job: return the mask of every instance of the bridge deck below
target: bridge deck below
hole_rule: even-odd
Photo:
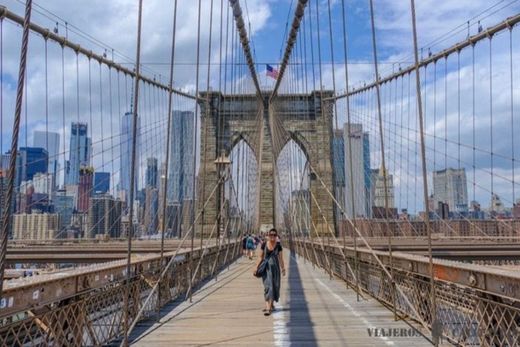
[[[403,331],[409,332],[410,327],[403,321],[394,321],[392,313],[375,300],[370,299],[357,301],[355,292],[345,288],[344,284],[336,280],[330,280],[327,274],[300,259],[296,259],[286,254],[286,263],[288,263],[288,276],[282,279],[282,289],[281,298],[276,310],[270,317],[264,317],[261,311],[263,307],[263,288],[260,280],[252,276],[253,262],[242,258],[228,270],[219,275],[218,281],[212,281],[195,293],[191,304],[186,301],[169,307],[158,322],[145,321],[134,330],[133,344],[137,346],[204,346],[209,345],[292,346],[432,346],[423,336],[375,337],[373,329],[399,329],[401,336]]]

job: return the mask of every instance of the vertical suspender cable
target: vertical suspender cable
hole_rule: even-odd
[[[437,171],[436,158],[436,146],[437,138],[436,134],[437,114],[437,62],[436,60],[434,63],[434,68],[433,89],[433,125],[434,123],[433,130],[433,171]]]
[[[334,52],[333,45],[332,32],[333,34],[332,28],[331,7],[330,0],[328,0],[328,9],[329,31],[330,53],[331,54],[332,76],[333,90],[335,94],[336,89],[335,76]],[[337,104],[338,103],[334,102],[335,117],[335,129],[338,129],[338,119],[337,108]]]
[[[476,168],[475,164],[476,156],[476,150],[475,143],[476,137],[475,133],[476,119],[476,107],[475,92],[476,94],[475,87],[475,44],[472,44],[472,151],[473,157],[472,155],[473,177],[472,183],[473,189],[473,202],[476,198],[475,194],[476,184],[475,177],[476,179]]]
[[[321,51],[320,29],[319,14],[319,0],[316,0],[316,25],[318,52],[318,63],[319,79],[320,83],[319,87],[320,91],[320,103],[323,105],[322,95],[323,91],[322,70]]]
[[[489,103],[490,119],[490,140],[491,172],[491,190],[492,198],[493,200],[494,188],[494,164],[493,141],[493,72],[492,49],[492,36],[489,36],[489,95],[490,99]]]
[[[312,75],[313,83],[313,91],[316,91],[316,78],[315,74],[314,57],[314,46],[312,36],[313,36],[312,17],[312,5],[309,5],[309,38],[310,42],[311,58]]]
[[[3,16],[0,16],[0,156],[3,152],[3,105],[4,107],[3,100],[3,56]],[[1,197],[0,201],[3,201],[3,190],[4,181],[2,178],[2,185],[0,188],[0,197]],[[46,47],[47,49],[47,42]]]
[[[514,83],[513,72],[514,74],[513,65],[513,47],[512,26],[509,29],[509,47],[510,53],[509,51],[510,75],[510,103],[511,125],[511,152],[512,164],[511,162],[512,168],[512,200],[513,204],[516,204],[515,195],[515,154],[514,147],[515,149],[514,140]]]
[[[167,134],[166,143],[165,166],[165,174],[163,187],[162,201],[161,240],[161,252],[160,250],[161,259],[160,264],[163,265],[164,247],[164,241],[166,230],[167,192],[169,170],[170,150],[172,119],[173,88],[173,79],[175,55],[176,26],[177,14],[177,0],[174,0],[174,7],[172,31],[172,39],[170,61],[168,101],[168,109]],[[160,289],[158,293],[160,294]]]
[[[111,176],[115,176],[113,175],[114,169],[114,160],[113,155],[114,147],[114,143],[113,120],[113,102],[112,75],[112,69],[109,65],[108,69],[109,75],[108,73],[109,79],[109,96],[110,104],[109,102],[110,122],[109,130],[110,132],[110,147],[111,161],[110,159],[111,166],[110,170],[111,172]],[[90,165],[94,166],[93,159]],[[113,52],[112,54],[112,62],[113,60]],[[110,181],[108,181],[108,184],[110,184]],[[91,155],[93,158],[93,153]],[[117,69],[116,72],[117,74]]]
[[[135,175],[136,171],[136,142],[138,115],[139,90],[140,74],[140,59],[141,39],[142,17],[142,6],[143,0],[139,0],[138,11],[137,41],[135,75],[134,96],[134,103],[132,121],[132,143],[130,183],[129,202],[130,206],[129,211],[129,228],[127,236],[126,282],[125,290],[124,317],[124,345],[128,347],[128,331],[130,320],[129,304],[130,300],[131,258],[133,230],[133,204],[135,183],[136,179]]]
[[[207,78],[206,85],[206,98],[205,102],[206,112],[206,120],[204,128],[203,168],[202,179],[202,186],[201,190],[202,196],[202,205],[205,201],[205,194],[207,165],[206,161],[207,157],[207,146],[208,122],[211,114],[210,105],[210,82],[211,62],[212,34],[213,12],[213,0],[210,0],[210,17],[209,28],[208,51]],[[203,247],[203,243],[205,220],[205,212],[204,208],[201,212],[201,225],[200,246],[201,251]],[[220,177],[216,180],[219,181]],[[217,216],[220,214],[217,212]]]
[[[444,170],[448,169],[447,157],[448,157],[447,149],[448,139],[448,81],[448,56],[445,57],[444,76],[444,114],[445,118],[444,121]],[[445,183],[444,191],[447,192],[447,180],[446,178]],[[444,213],[441,213],[442,217],[440,218],[444,218]],[[448,203],[445,199],[442,203]]]
[[[401,125],[406,124],[403,122],[404,98],[404,81],[405,79],[403,75],[401,78],[401,91],[400,118],[400,123]],[[401,126],[400,132],[399,136],[400,136],[400,147],[399,151],[401,156],[401,160],[403,157],[403,137],[404,139],[403,132],[404,128]],[[403,210],[402,195],[402,186],[400,183],[399,196],[399,205]]]
[[[328,7],[329,35],[329,41],[331,58],[332,72],[333,93],[337,92],[336,91],[335,66],[333,43],[332,34],[333,33],[332,28],[331,7],[330,0],[327,1]],[[334,112],[333,117],[335,122],[332,130],[329,142],[329,147],[332,153],[332,164],[337,161],[336,159],[339,154],[335,149],[333,144],[335,133],[335,129],[338,129],[338,112],[336,99],[331,99],[334,104]],[[337,221],[337,209],[334,205],[332,209],[333,215],[333,219],[332,223],[335,228],[335,234],[337,234],[339,229]],[[336,183],[336,174],[334,169],[332,169],[332,185],[335,195],[337,190]]]
[[[219,111],[222,111],[222,105],[220,96],[221,92],[222,82],[222,59],[223,37],[223,5],[224,1],[222,0],[220,2],[220,19],[219,42],[219,64],[218,79],[219,83],[218,90],[218,101],[217,105],[218,109],[217,117],[216,146],[216,152],[218,157],[221,153],[220,140],[220,136],[222,129],[222,116]],[[224,197],[225,181],[220,183],[221,185],[218,190],[218,194],[217,198],[219,207],[217,229],[217,244],[220,251],[220,232],[222,227],[222,223],[224,207]],[[215,262],[212,273],[213,274],[216,268],[218,261],[219,253]],[[218,274],[215,274],[215,279],[217,279]]]
[[[190,282],[189,286],[192,287],[193,271],[193,257],[194,239],[196,227],[195,224],[195,209],[196,187],[195,179],[196,173],[196,151],[197,137],[198,117],[199,105],[198,101],[199,91],[199,75],[200,53],[200,32],[201,10],[201,0],[198,0],[198,18],[197,39],[196,62],[196,79],[195,86],[196,84],[195,97],[196,97],[195,104],[195,123],[193,131],[194,140],[193,143],[193,165],[192,178],[193,182],[192,187],[192,200],[191,213],[192,217],[191,246],[191,253],[189,265],[190,271]],[[191,304],[192,301],[192,294],[190,289],[189,298]]]
[[[76,102],[77,122],[80,123],[80,104],[79,106],[80,100],[80,92],[79,71],[79,55],[77,50],[76,53],[75,61],[76,73]],[[80,154],[80,141],[78,141],[77,154],[81,161]],[[82,223],[83,221],[79,222]]]
[[[16,99],[15,110],[13,125],[13,133],[11,143],[11,153],[8,174],[8,184],[6,197],[4,203],[2,222],[1,249],[0,250],[0,299],[2,296],[6,254],[7,250],[8,236],[9,230],[11,223],[11,212],[12,199],[14,191],[16,164],[17,153],[22,105],[22,101],[24,92],[24,83],[25,81],[27,56],[29,36],[29,28],[32,5],[32,0],[27,0],[25,10],[22,41],[20,55],[19,72]]]
[[[415,63],[416,87],[417,102],[419,122],[420,132],[420,138],[422,169],[423,189],[423,193],[425,213],[425,219],[428,242],[428,252],[429,260],[431,300],[432,336],[433,343],[437,346],[439,342],[438,339],[439,338],[437,329],[435,283],[434,280],[432,250],[431,231],[429,220],[428,191],[427,176],[425,150],[424,125],[420,86],[419,63],[415,9],[415,4],[414,0],[411,0],[411,8],[413,32],[414,51]]]
[[[64,57],[64,45],[61,45],[61,62],[62,96],[62,109],[63,143],[63,157],[64,179],[64,187],[67,183],[66,176],[67,172],[66,167],[67,169],[66,154],[66,136],[65,138],[66,133],[65,110],[65,71],[64,64],[65,66]]]
[[[121,115],[121,95],[120,76],[121,72],[117,72],[117,88],[118,108],[118,117],[116,118],[120,119]],[[111,183],[111,195],[115,195],[115,185],[115,176],[113,171],[111,174],[112,185]],[[90,58],[89,60],[89,67],[90,65]],[[112,131],[112,127],[111,130],[112,134],[114,134]],[[120,216],[118,219],[121,218]]]
[[[320,103],[321,117],[325,119],[325,112],[323,96],[323,77],[322,70],[321,47],[320,32],[319,9],[319,0],[316,0],[315,5],[316,3],[316,20],[317,34],[318,56],[318,61],[319,79],[320,83],[319,87],[320,93]],[[327,261],[329,264],[329,268],[327,269],[329,273],[329,277],[332,279],[333,275],[332,274],[332,267],[330,266],[331,262],[329,261],[327,256]],[[322,234],[325,226],[321,223],[322,228]],[[324,173],[325,171],[325,167],[322,167]],[[319,171],[319,161],[317,166]],[[320,238],[321,241],[321,235]]]
[[[93,126],[91,125],[95,124],[93,122],[92,103],[92,85],[91,66],[91,60],[89,56],[88,61],[88,72],[89,96],[89,117],[91,126],[90,127],[90,138],[93,139],[92,130]],[[113,172],[112,175],[113,177]]]
[[[457,106],[458,124],[457,128],[458,132],[458,138],[457,142],[458,146],[458,170],[462,169],[461,168],[460,164],[461,160],[461,102],[460,81],[460,51],[458,51],[457,54]],[[456,205],[452,207],[456,209]]]
[[[376,95],[377,99],[377,107],[379,127],[382,164],[383,183],[385,194],[384,193],[385,201],[385,218],[388,218],[389,211],[388,200],[387,174],[386,169],[384,145],[384,138],[382,120],[380,85],[380,81],[378,69],[377,49],[375,33],[375,24],[373,4],[373,0],[369,0],[370,5],[372,40],[374,62]],[[391,276],[392,298],[392,302],[394,317],[397,321],[396,303],[395,283],[393,273],[392,237],[390,231],[388,233],[388,247],[390,260]]]
[[[348,93],[349,80],[348,67],[347,35],[346,28],[345,7],[344,0],[342,0],[342,14],[343,40],[344,61],[345,69],[345,86],[347,93],[346,100],[347,122],[348,126],[347,134],[348,132],[349,154],[348,152],[349,160],[350,182],[351,192],[352,208],[353,228],[356,228],[355,209],[355,204],[353,171],[352,156],[351,126],[350,97]],[[357,244],[357,236],[355,232],[353,232],[354,256],[354,265],[356,289],[356,298],[359,302],[359,281],[358,283],[359,275],[358,259]],[[343,231],[343,239],[344,247],[346,247],[346,231]]]
[[[102,64],[103,63],[99,62],[99,97],[100,103],[99,101],[100,107],[99,113],[100,119],[100,124],[101,146],[101,159],[102,163],[101,166],[103,171],[105,171],[105,161],[104,154],[105,150],[104,145],[105,137],[104,139],[103,124],[104,113],[103,106],[103,97],[104,97],[102,76]],[[77,154],[79,157],[80,149],[80,143],[78,140]],[[132,204],[133,204],[133,200],[130,200],[130,204]],[[131,205],[131,209],[134,207]],[[79,117],[78,122],[79,124]],[[136,105],[137,107],[137,102]]]
[[[407,124],[410,124],[411,104],[411,73],[412,72],[408,73],[408,80],[407,105]],[[410,125],[408,125],[407,128],[407,150],[406,161],[407,165],[406,172],[410,172],[410,159],[409,161],[410,154]],[[409,176],[411,175],[407,175],[407,180],[406,201],[406,205],[408,209],[409,207],[409,189],[410,191]]]
[[[308,68],[307,57],[306,32],[307,30],[305,24],[305,16],[302,20],[303,36],[303,53],[304,51],[303,58],[303,65],[305,80],[305,94],[308,94]]]
[[[48,128],[49,118],[48,119],[49,114],[48,85],[48,39],[46,36],[44,39],[45,48],[44,46],[44,61],[45,67],[44,65],[45,81],[45,103],[46,137],[46,145],[47,151],[49,148],[48,136],[49,130]],[[56,184],[55,180],[57,173],[57,167],[53,167],[52,189],[55,189],[55,184]],[[49,154],[47,162],[48,167],[51,160]],[[57,158],[53,158],[53,162],[58,159]],[[0,155],[2,152],[0,144]],[[3,102],[0,98],[0,104]],[[2,73],[0,70],[0,74]],[[0,82],[0,86],[2,85]],[[0,131],[1,133],[1,128]]]

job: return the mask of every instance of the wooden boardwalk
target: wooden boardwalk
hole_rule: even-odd
[[[194,294],[192,303],[186,302],[171,305],[161,319],[157,322],[144,322],[136,328],[132,337],[134,346],[209,346],[213,345],[228,346],[376,346],[432,346],[427,340],[418,334],[413,337],[408,336],[390,337],[374,336],[373,328],[384,329],[399,329],[400,335],[411,330],[404,321],[394,321],[392,313],[379,303],[371,299],[357,301],[355,292],[346,289],[344,283],[337,280],[330,280],[327,274],[300,259],[289,256],[288,252],[284,252],[288,266],[288,276],[282,279],[282,292],[280,302],[272,316],[264,317],[261,311],[263,307],[263,288],[260,280],[251,276],[254,262],[244,258],[219,275],[218,280],[207,284]]]

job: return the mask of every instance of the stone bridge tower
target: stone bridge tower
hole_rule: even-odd
[[[327,190],[333,193],[332,146],[332,102],[324,100],[333,95],[332,91],[322,92],[317,91],[309,94],[287,95],[278,95],[275,108],[268,104],[270,93],[263,95],[261,101],[255,94],[235,95],[224,95],[219,92],[201,93],[199,101],[201,108],[201,144],[198,186],[198,212],[202,209],[203,200],[207,200],[218,181],[218,176],[215,160],[222,154],[229,155],[234,146],[243,139],[252,149],[257,160],[259,170],[257,180],[259,191],[257,201],[259,206],[254,227],[256,230],[275,224],[275,195],[274,166],[283,146],[273,146],[269,112],[276,112],[286,132],[282,140],[284,145],[292,139],[300,146],[315,172],[311,172],[311,189],[329,225],[325,223],[315,203],[310,200],[311,218],[310,225],[314,227],[319,234],[328,234],[327,226],[334,230],[334,215],[333,201]],[[218,194],[214,194],[207,204],[204,214],[204,222],[203,229],[206,236],[210,234],[218,214]],[[327,187],[323,188],[320,178]],[[196,233],[201,231],[199,226]]]

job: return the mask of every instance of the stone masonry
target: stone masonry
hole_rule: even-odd
[[[334,192],[333,186],[331,149],[332,143],[332,104],[325,101],[321,102],[320,91],[305,95],[281,95],[277,97],[275,107],[268,107],[269,94],[262,95],[262,101],[254,95],[224,95],[218,92],[201,93],[201,154],[199,170],[198,199],[198,211],[200,211],[217,183],[218,177],[215,161],[219,155],[224,154],[228,156],[235,145],[242,139],[247,142],[255,154],[257,162],[261,162],[258,179],[259,190],[256,228],[275,224],[275,186],[273,168],[281,148],[273,150],[273,142],[269,120],[269,110],[276,113],[286,131],[287,137],[283,139],[284,143],[292,139],[302,148],[315,172],[311,172],[311,189],[327,221],[325,223],[314,201],[310,203],[312,222],[317,233],[322,234],[328,233],[327,227],[334,231],[333,200],[321,183],[318,177],[324,182],[330,192]],[[209,236],[218,214],[218,194],[214,194],[205,207],[203,227],[205,236]],[[323,91],[323,99],[332,96],[331,91]],[[199,235],[201,229],[199,220],[197,232]]]

